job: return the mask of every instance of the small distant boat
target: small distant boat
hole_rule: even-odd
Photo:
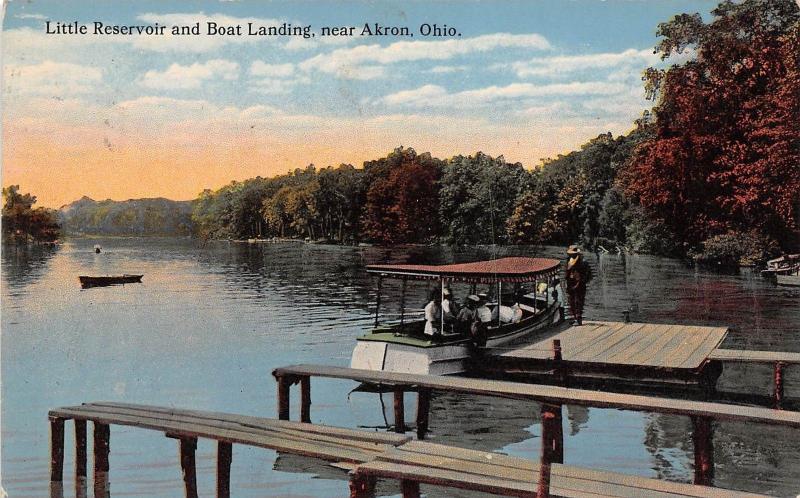
[[[124,275],[112,276],[79,276],[79,278],[82,288],[116,285],[130,283],[140,283],[143,275],[122,274]]]
[[[761,271],[763,275],[789,275],[798,273],[800,270],[800,254],[788,254],[781,257],[770,260],[767,263],[767,268]]]
[[[95,245],[94,248],[95,253],[97,254],[101,253],[101,246],[99,245]]]

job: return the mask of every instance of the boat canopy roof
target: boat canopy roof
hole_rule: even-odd
[[[442,265],[414,265],[410,264],[394,265],[367,265],[367,272],[378,274],[382,277],[424,280],[443,280],[456,282],[479,283],[513,282],[517,283],[532,282],[537,280],[554,276],[558,273],[560,262],[554,259],[521,257],[508,257],[498,259],[465,263]]]

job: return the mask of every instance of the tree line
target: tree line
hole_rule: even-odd
[[[40,207],[36,208],[32,207],[37,201],[36,197],[28,193],[22,195],[19,190],[19,185],[11,185],[1,190],[4,200],[2,211],[2,238],[4,242],[21,243],[28,243],[53,242],[59,238],[61,228],[57,219],[57,211]]]
[[[691,48],[693,55],[688,61],[662,70],[648,69],[643,77],[646,91],[653,104],[623,137],[601,134],[573,152],[543,161],[533,169],[481,153],[442,159],[403,146],[358,168],[348,164],[318,169],[312,165],[281,176],[235,182],[216,191],[205,190],[195,202],[192,218],[197,236],[211,238],[300,237],[337,242],[491,244],[581,243],[589,247],[620,247],[654,254],[709,256],[741,262],[797,248],[800,225],[800,59],[800,15],[793,1],[748,0],[736,3],[725,0],[713,12],[708,24],[697,14],[681,14],[657,27],[661,39],[655,50],[664,58]]]

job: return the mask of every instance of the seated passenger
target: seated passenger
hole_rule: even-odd
[[[479,301],[478,306],[476,310],[478,318],[482,323],[487,323],[491,322],[492,318],[492,314],[491,310],[487,307],[488,298],[487,294],[483,293],[478,295]]]
[[[431,292],[430,300],[424,309],[426,323],[425,324],[424,333],[431,336],[440,334],[441,332],[440,328],[442,315],[441,314],[442,310],[440,304],[440,294],[435,290]]]
[[[465,325],[467,330],[472,323],[478,320],[477,311],[477,307],[480,301],[478,297],[479,296],[471,295],[466,298],[465,307],[460,310],[457,319],[460,324]]]
[[[452,331],[454,323],[457,321],[458,311],[458,307],[452,296],[452,291],[446,286],[443,291],[442,309],[445,327],[445,331]]]

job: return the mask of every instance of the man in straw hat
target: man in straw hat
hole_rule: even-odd
[[[582,325],[584,303],[586,292],[588,282],[592,279],[592,273],[591,269],[584,259],[580,248],[576,245],[570,245],[567,251],[569,258],[566,267],[566,290],[568,295],[569,305],[573,318],[573,325]]]

